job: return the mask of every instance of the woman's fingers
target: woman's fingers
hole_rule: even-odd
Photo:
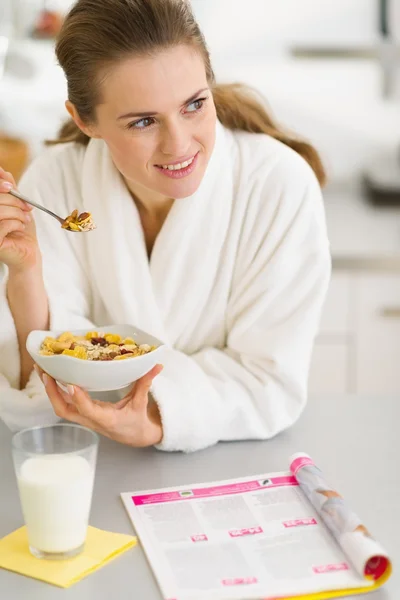
[[[148,394],[150,390],[152,383],[154,379],[163,369],[163,365],[158,364],[153,367],[150,371],[137,381],[133,391],[133,396],[131,396],[133,401],[133,407],[138,410],[142,410],[147,411],[148,398]]]
[[[9,219],[11,220],[0,221],[0,247],[2,246],[5,239],[9,234],[16,232],[23,232],[25,229],[25,225],[21,221],[17,220],[13,220]]]
[[[4,179],[0,179],[0,193],[4,194],[8,194],[13,188],[13,187],[12,183],[9,182]]]
[[[57,416],[74,422],[90,428],[104,434],[103,429],[107,429],[113,425],[112,420],[113,406],[108,403],[103,403],[99,401],[93,401],[81,388],[71,385],[67,385],[67,393],[58,385],[56,381],[47,374],[35,363],[34,367],[42,381]]]
[[[154,379],[163,369],[163,365],[157,364],[147,373],[136,382],[135,394],[147,394],[151,386]]]
[[[10,172],[6,171],[1,167],[0,168],[0,179],[2,179],[8,183],[9,183],[13,186],[11,187],[16,187],[16,183],[14,178]]]
[[[9,205],[19,207],[26,210],[31,210],[32,206],[12,194],[8,193],[13,189],[16,189],[12,184],[4,179],[3,180],[0,174],[0,203]]]
[[[69,420],[74,420],[74,417],[79,416],[79,415],[74,405],[67,403],[64,399],[60,389],[55,380],[45,373],[41,372],[41,378],[46,390],[46,392],[54,409],[56,415],[61,418]]]
[[[18,207],[0,204],[0,221],[7,220],[20,220],[23,224],[28,223],[33,219],[29,213],[30,212],[25,211]]]
[[[119,410],[123,409],[132,399],[132,394],[134,387],[133,387],[131,391],[123,398],[119,401],[114,404],[115,408]]]
[[[0,206],[12,206],[15,208],[19,208],[25,212],[29,212],[32,210],[33,206],[8,193],[10,191],[4,189],[4,181],[0,180]]]
[[[60,389],[55,380],[43,372],[42,379],[45,386],[46,392],[53,407],[55,413],[58,417],[94,430],[102,433],[101,429],[96,427],[96,424],[91,421],[91,420],[80,414],[75,405],[68,402],[63,397],[65,393]]]
[[[109,403],[94,402],[82,389],[76,386],[68,386],[68,392],[71,398],[73,404],[80,415],[85,418],[91,421],[94,425],[103,429],[111,429],[114,425],[113,413],[114,411],[114,406]]]
[[[8,193],[8,190],[3,190],[3,186],[0,178],[0,205],[3,206],[3,205],[18,208],[22,210],[28,214],[33,208],[32,206],[26,203],[12,195]]]
[[[125,398],[115,405],[92,400],[89,395],[77,386],[68,385],[68,394],[61,389],[54,380],[35,366],[44,384],[51,403],[57,416],[93,429],[108,436],[113,432],[118,425],[120,412],[115,409],[121,409],[130,403],[136,413],[147,413],[148,396],[153,380],[163,369],[163,365],[157,365],[137,381],[133,389]]]
[[[12,174],[6,171],[0,167],[0,203],[18,207],[27,212],[30,212],[33,208],[32,206],[9,194],[11,189],[16,189],[16,184]]]
[[[46,392],[53,407],[55,414],[61,418],[75,423],[91,429],[105,435],[101,428],[98,427],[88,419],[79,413],[76,407],[71,400],[71,396],[61,389],[57,382],[46,373],[36,364],[34,364],[34,368],[45,386]]]
[[[153,379],[162,371],[163,367],[162,365],[156,365],[155,367],[132,385],[132,387],[126,396],[119,401],[114,404],[115,407],[120,410],[122,409],[135,398],[135,406],[137,409],[137,404],[136,397],[138,393],[143,399],[143,405],[147,400],[147,395],[151,387]]]
[[[34,368],[41,380],[46,390],[46,392],[58,417],[70,420],[73,415],[79,415],[75,406],[67,399],[68,395],[61,388],[53,378],[46,373],[36,364],[34,364]]]

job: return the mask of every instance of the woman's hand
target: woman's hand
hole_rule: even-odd
[[[15,272],[19,273],[23,271],[28,270],[40,263],[40,253],[38,243],[36,237],[35,225],[31,214],[32,207],[8,193],[13,188],[17,188],[11,173],[4,171],[0,166],[0,262],[5,263],[9,267],[10,275]]]
[[[122,400],[115,404],[91,399],[88,394],[78,387],[69,385],[67,394],[58,386],[55,380],[35,366],[36,370],[41,378],[56,415],[63,419],[82,425],[121,443],[137,447],[143,447],[157,444],[162,441],[163,433],[160,415],[156,403],[149,398],[149,391],[153,380],[162,370],[162,365],[157,365],[148,373],[136,382],[131,390]]]

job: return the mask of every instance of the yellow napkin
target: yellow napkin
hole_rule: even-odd
[[[63,588],[67,588],[102,566],[128,549],[136,545],[137,539],[129,535],[117,534],[89,527],[84,552],[69,560],[48,560],[35,558],[29,552],[27,532],[26,527],[23,527],[6,536],[0,540],[0,567],[37,579],[44,581]]]

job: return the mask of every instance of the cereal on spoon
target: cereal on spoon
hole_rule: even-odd
[[[91,213],[85,212],[79,214],[76,208],[64,221],[61,228],[68,229],[74,231],[80,231],[84,232],[92,230],[96,228],[96,226],[92,218]]]
[[[65,332],[61,334],[56,338],[50,337],[46,337],[43,341],[40,348],[40,354],[46,356],[65,355],[85,360],[94,361],[103,361],[120,360],[140,356],[148,353],[156,349],[156,346],[151,346],[147,344],[142,344],[138,345],[133,338],[123,338],[117,334],[92,331],[80,336],[75,335],[69,332]]]

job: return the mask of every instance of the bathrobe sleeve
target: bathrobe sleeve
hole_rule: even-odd
[[[39,210],[33,210],[43,261],[44,278],[50,306],[50,327],[56,329],[86,328],[90,329],[94,326],[87,317],[90,313],[90,288],[84,268],[84,260],[79,239],[73,239],[74,234],[62,231],[57,221]],[[25,390],[19,390],[20,364],[18,342],[14,322],[9,307],[6,294],[7,282],[7,268],[0,263],[0,416],[10,429],[15,430],[40,424],[53,423],[57,420],[39,377],[33,370]],[[63,166],[63,170],[55,168],[51,173],[46,163],[46,153],[34,161],[23,176],[18,186],[21,193],[63,215],[69,214],[66,199],[64,177],[68,177],[68,164]]]
[[[225,348],[205,348],[190,357],[174,349],[166,355],[163,372],[154,380],[152,392],[161,412],[164,435],[158,449],[194,451],[224,440],[268,439],[292,425],[299,417],[306,403],[308,374],[314,339],[319,325],[320,316],[330,277],[331,263],[320,187],[308,165],[299,156],[297,160],[281,161],[266,180],[257,193],[253,192],[246,211],[226,316],[227,332]]]

